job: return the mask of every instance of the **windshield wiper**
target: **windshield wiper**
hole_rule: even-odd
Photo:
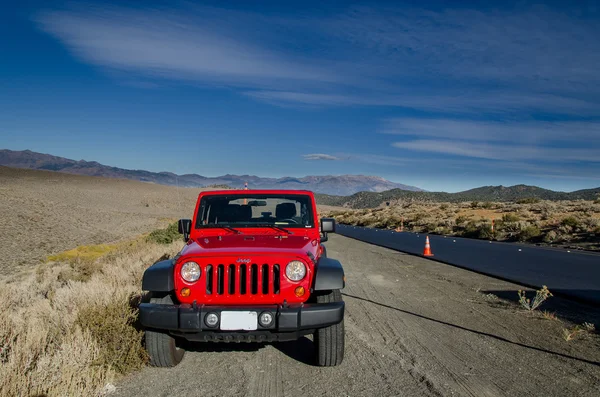
[[[203,228],[220,228],[228,230],[233,232],[236,234],[244,234],[239,230],[229,226],[216,224],[208,224],[206,225],[202,225]]]
[[[253,227],[268,227],[284,232],[288,234],[292,234],[294,233],[286,229],[272,224],[266,223],[256,223],[258,224],[253,224]]]

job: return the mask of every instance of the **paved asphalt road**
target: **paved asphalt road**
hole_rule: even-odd
[[[429,236],[434,257],[433,259],[532,287],[547,285],[550,291],[596,304],[600,304],[600,254],[571,251],[520,244],[506,243],[433,235]],[[400,233],[387,230],[341,225],[337,225],[337,233],[352,238],[411,254],[423,254],[426,234]]]

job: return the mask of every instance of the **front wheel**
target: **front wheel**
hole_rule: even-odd
[[[344,355],[344,344],[345,340],[344,321],[340,323],[319,329],[314,334],[314,340],[317,366],[336,366],[342,363]],[[317,303],[323,303],[342,302],[342,297],[340,290],[334,290],[327,294],[317,296]]]
[[[150,365],[157,367],[172,367],[180,363],[185,353],[185,350],[177,345],[177,340],[166,332],[161,332],[150,330],[145,330],[145,339],[146,349],[150,357]],[[159,304],[174,304],[170,294],[163,297],[153,297],[150,299],[150,303]]]

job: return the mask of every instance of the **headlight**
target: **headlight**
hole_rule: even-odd
[[[293,281],[300,281],[305,277],[306,273],[306,267],[303,262],[295,260],[288,263],[285,270],[287,278]]]
[[[182,267],[180,273],[183,279],[188,282],[194,282],[199,279],[201,274],[201,270],[198,264],[194,262],[186,262]]]

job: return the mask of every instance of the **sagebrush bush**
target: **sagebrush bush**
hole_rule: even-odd
[[[502,216],[502,222],[508,223],[512,222],[516,222],[520,221],[520,217],[516,214],[512,213],[507,213]]]
[[[518,233],[517,238],[518,240],[523,242],[531,240],[540,236],[542,233],[540,229],[537,225],[529,225],[524,228]]]
[[[516,203],[519,204],[535,204],[540,202],[540,199],[535,197],[528,197],[530,198],[525,198],[517,200]]]
[[[74,324],[89,332],[92,338],[102,347],[96,365],[109,368],[120,374],[124,374],[140,368],[147,362],[147,355],[142,346],[143,332],[137,330],[134,326],[137,316],[137,310],[130,307],[127,300],[109,302],[108,304],[98,304],[81,308]]]
[[[147,238],[147,242],[152,242],[160,244],[170,244],[181,237],[178,231],[178,223],[176,222],[169,225],[164,229],[158,229],[150,233]]]
[[[467,223],[462,235],[465,237],[483,239],[488,239],[494,237],[491,229],[491,225],[486,223],[477,223],[473,221]]]
[[[578,219],[573,216],[571,216],[564,218],[561,222],[561,223],[564,227],[565,226],[575,229],[579,226],[580,223]]]

